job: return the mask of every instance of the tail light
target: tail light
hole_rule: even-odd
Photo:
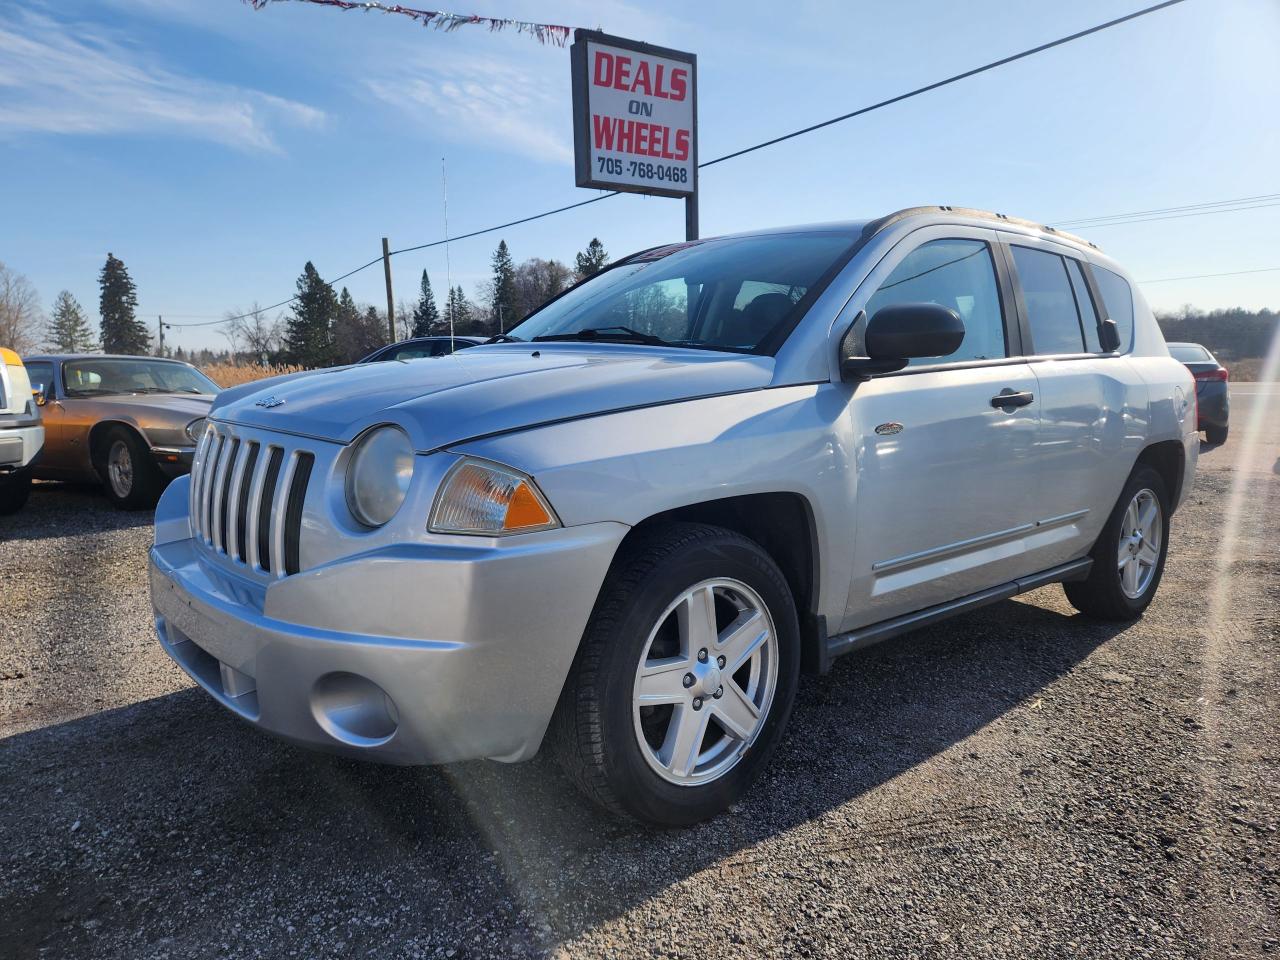
[[[1212,370],[1194,372],[1193,375],[1197,381],[1216,381],[1225,382],[1229,380],[1229,371],[1224,367]]]

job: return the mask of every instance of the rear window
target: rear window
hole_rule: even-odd
[[[1116,323],[1119,334],[1121,352],[1126,351],[1131,348],[1134,326],[1134,308],[1132,291],[1129,284],[1124,278],[1105,268],[1094,266],[1093,271],[1109,318]]]
[[[1169,352],[1174,358],[1183,363],[1208,362],[1212,359],[1206,349],[1196,344],[1169,344]]]
[[[1013,245],[1012,252],[1032,334],[1034,352],[1039,355],[1074,354],[1084,352],[1085,345],[1075,297],[1064,259],[1060,255]]]

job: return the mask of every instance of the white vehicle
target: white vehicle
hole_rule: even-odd
[[[227,390],[215,401],[188,480],[175,480],[159,503],[150,577],[161,645],[213,697],[252,724],[303,744],[396,763],[528,759],[547,738],[571,776],[606,809],[658,823],[682,825],[717,813],[745,789],[774,751],[790,714],[800,670],[825,671],[833,657],[957,613],[1059,581],[1078,610],[1109,619],[1138,617],[1156,594],[1169,544],[1170,518],[1192,484],[1198,449],[1191,373],[1170,356],[1150,311],[1124,270],[1085,241],[1027,222],[965,209],[911,208],[874,221],[772,230],[656,248],[623,260],[545,305],[497,342],[441,357],[315,373]]]
[[[0,515],[15,513],[23,507],[28,499],[31,482],[30,465],[43,446],[44,428],[24,364],[18,354],[8,348],[0,347]]]

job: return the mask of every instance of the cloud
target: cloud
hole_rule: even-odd
[[[417,64],[409,71],[364,82],[372,95],[407,114],[419,127],[443,139],[473,143],[556,164],[572,164],[573,153],[569,139],[568,72],[557,59],[556,77],[506,61],[475,57],[455,58]]]
[[[72,27],[41,15],[26,13],[0,23],[0,137],[31,132],[57,134],[108,134],[131,133],[170,134],[217,142],[241,149],[280,152],[271,128],[278,123],[313,129],[325,123],[326,115],[312,106],[249,89],[177,74],[155,65],[82,22]]]

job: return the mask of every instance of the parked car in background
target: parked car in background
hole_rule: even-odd
[[[24,364],[16,352],[0,346],[0,514],[11,514],[21,509],[28,499],[31,482],[31,465],[43,446],[44,428]]]
[[[397,360],[407,360],[446,355],[481,344],[486,338],[467,336],[452,337],[445,335],[409,339],[383,347],[358,362],[367,363]]]
[[[36,355],[25,360],[37,404],[41,405],[46,432],[46,447],[32,474],[39,479],[102,482],[110,499],[124,509],[139,509],[153,506],[167,479],[188,473],[209,406],[221,389],[191,364],[161,358],[101,355]]]
[[[774,230],[661,246],[619,261],[534,312],[503,339],[440,364],[343,369],[225,391],[212,408],[191,475],[172,484],[158,505],[149,576],[161,647],[220,704],[260,728],[311,746],[397,763],[528,759],[547,738],[569,776],[605,809],[661,824],[687,824],[724,810],[757,777],[784,733],[802,669],[823,673],[837,655],[1044,585],[1063,581],[1071,604],[1095,618],[1138,618],[1156,594],[1170,540],[1170,518],[1191,487],[1199,449],[1188,370],[1171,358],[1150,309],[1123,269],[1088,243],[1026,221],[949,207],[923,207],[868,221]]]
[[[1197,412],[1197,429],[1205,431],[1208,443],[1221,444],[1227,440],[1229,431],[1229,371],[1206,348],[1198,343],[1168,343],[1170,354],[1189,368],[1195,380]]]

